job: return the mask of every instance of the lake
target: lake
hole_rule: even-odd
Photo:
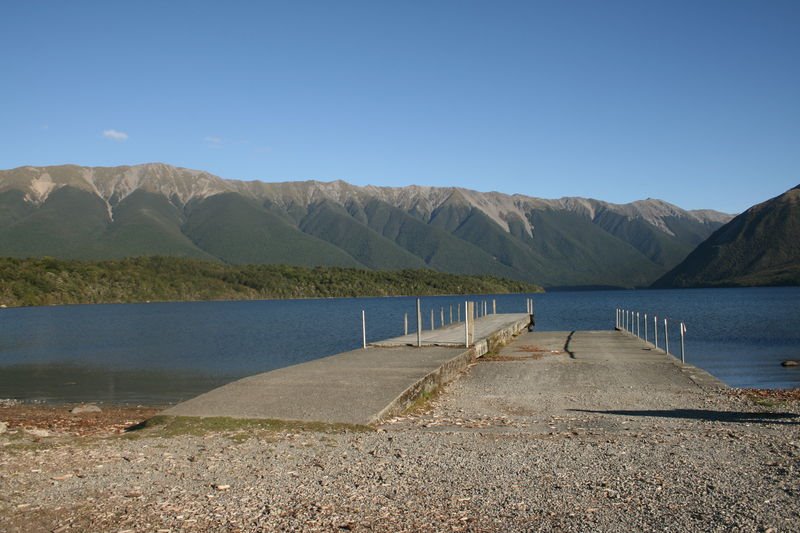
[[[89,401],[164,405],[178,402],[237,378],[361,347],[361,309],[366,310],[368,342],[403,334],[403,315],[408,312],[410,332],[414,330],[414,297],[87,305],[0,309],[0,398],[74,402]],[[678,353],[679,342],[677,321],[685,322],[688,330],[686,338],[687,362],[702,367],[730,385],[739,387],[788,388],[800,386],[800,369],[779,366],[784,359],[800,359],[800,288],[772,288],[561,292],[529,295],[489,295],[469,297],[480,300],[496,299],[498,313],[524,313],[526,297],[536,300],[536,330],[612,330],[617,307],[654,315],[671,319],[671,351]],[[437,327],[442,306],[449,322],[449,307],[464,303],[465,297],[429,297],[422,299],[425,328],[429,327],[431,308],[436,310]]]

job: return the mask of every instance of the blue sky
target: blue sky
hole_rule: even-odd
[[[459,186],[544,197],[583,196],[621,203],[654,196],[690,209],[712,208],[735,213],[800,184],[800,1],[589,1],[201,2],[25,1],[0,5],[0,168],[71,163],[106,166],[157,161],[206,170],[226,178],[272,181],[341,179],[355,184]]]

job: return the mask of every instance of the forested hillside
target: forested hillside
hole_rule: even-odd
[[[466,294],[491,294],[541,291],[540,287],[529,283],[484,276],[464,276],[424,270],[378,271],[332,267],[309,268],[281,265],[249,265],[233,266],[198,260],[164,257],[149,257],[93,262],[47,259],[0,259],[0,304],[7,306],[161,301],[230,300],[334,297]]]
[[[288,264],[307,267],[326,266],[387,270],[426,268],[449,273],[503,277],[554,287],[561,286],[647,286],[684,259],[696,246],[732,217],[713,211],[687,211],[662,201],[650,199],[621,205],[585,198],[542,199],[524,195],[474,191],[455,187],[359,187],[340,181],[327,183],[314,181],[275,183],[226,180],[205,172],[156,163],[120,167],[28,166],[0,172],[0,256],[98,260],[157,255],[216,260],[231,264]]]

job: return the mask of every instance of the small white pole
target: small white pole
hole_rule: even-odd
[[[404,335],[408,335],[408,313],[405,313],[404,316]]]
[[[465,301],[465,347],[469,348],[469,321],[468,306],[468,302]],[[459,308],[460,310],[460,305]]]
[[[363,348],[365,349],[367,348],[366,337],[366,331],[365,314],[365,310],[362,310],[362,340]]]
[[[664,326],[665,346],[665,351],[668,355],[669,353],[669,346],[668,329],[668,325],[667,318],[665,318],[664,321]]]
[[[418,297],[416,302],[417,306],[417,347],[421,347],[422,345],[421,339],[422,327],[421,301]]]
[[[445,326],[445,322],[444,307],[440,308],[440,327],[442,327],[443,328]]]
[[[493,313],[491,314],[497,314],[496,309],[496,299],[493,299],[492,302],[492,309]]]
[[[686,330],[685,324],[682,322],[680,323],[680,327],[681,355],[681,360],[684,365],[685,363],[685,351],[684,338]]]
[[[646,312],[644,315],[645,340],[645,342],[648,342],[648,320]]]
[[[640,338],[641,338],[640,326],[640,313],[638,312],[636,312],[636,325],[637,337]]]
[[[658,348],[658,328],[657,330],[658,324],[658,320],[656,315],[653,316],[654,324],[654,346],[657,350]]]
[[[449,308],[449,323],[452,324],[453,322],[453,308],[452,303]]]
[[[461,322],[461,316],[460,307],[460,303],[457,307],[457,322]]]
[[[433,311],[433,307],[431,310],[431,328],[432,332],[434,329],[435,331],[434,309]]]

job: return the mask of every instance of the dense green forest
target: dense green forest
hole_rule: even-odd
[[[533,284],[487,276],[456,275],[427,270],[373,271],[334,267],[309,268],[280,265],[229,265],[198,260],[167,257],[143,257],[104,261],[76,261],[47,258],[35,259],[0,258],[0,305],[20,306],[62,304],[162,301],[218,300],[417,295],[514,293],[521,292],[539,292],[541,288]]]

